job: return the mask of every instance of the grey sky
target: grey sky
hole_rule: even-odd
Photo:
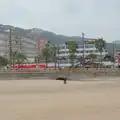
[[[1,4],[0,11],[0,23],[3,24],[7,24],[14,25],[20,27],[27,28],[31,28],[35,27],[40,28],[46,30],[52,31],[59,34],[69,35],[70,36],[77,35],[77,36],[81,34],[81,32],[85,32],[87,38],[88,37],[93,37],[95,38],[100,37],[104,37],[105,40],[109,41],[116,40],[120,40],[120,6],[120,0],[0,0],[0,6]]]

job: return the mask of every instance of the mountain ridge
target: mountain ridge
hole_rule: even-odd
[[[39,39],[44,38],[48,39],[51,43],[60,44],[62,44],[68,41],[72,40],[79,41],[81,42],[82,40],[80,36],[70,36],[60,35],[53,32],[43,30],[43,29],[36,28],[26,29],[18,27],[15,27],[10,25],[6,25],[0,24],[0,32],[1,32],[5,31],[4,32],[9,29],[11,28],[14,32],[14,33],[24,37],[30,37],[31,39],[35,39],[35,38]],[[85,38],[85,40],[89,39],[91,38]]]

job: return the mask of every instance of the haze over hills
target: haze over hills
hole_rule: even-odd
[[[51,42],[51,43],[58,44],[58,45],[63,44],[68,41],[73,40],[78,42],[76,43],[83,44],[83,41],[81,37],[79,36],[71,36],[71,37],[69,36],[59,35],[52,32],[43,30],[44,29],[35,28],[29,29],[25,29],[21,28],[8,25],[4,25],[0,24],[0,32],[1,34],[2,32],[1,37],[0,39],[4,41],[5,39],[9,39],[8,36],[9,31],[8,31],[11,27],[12,31],[13,38],[17,39],[16,38],[18,37],[14,37],[14,35],[18,36],[22,36],[19,38],[24,38],[23,41],[24,39],[28,40],[28,41],[24,47],[22,48],[26,48],[28,52],[25,53],[28,54],[29,54],[29,50],[32,50],[31,53],[34,52],[35,52],[35,53],[30,55],[34,55],[36,53],[35,50],[36,52],[36,47],[35,48],[33,44],[30,46],[32,46],[31,48],[33,49],[29,49],[29,47],[27,49],[27,45],[29,46],[29,41],[31,41],[35,43],[36,46],[36,41],[36,40],[40,40],[40,39],[44,38]],[[112,51],[117,50],[117,51],[120,50],[120,41],[118,40],[116,41],[111,42],[113,43],[107,43],[106,46],[107,51],[108,49],[108,54],[113,56],[114,54],[114,52]],[[96,38],[85,38],[85,40],[89,40],[94,39]],[[3,40],[2,35],[6,36],[5,37]],[[6,47],[5,49],[2,50],[5,51]]]
[[[73,36],[69,37],[71,36],[58,35],[52,32],[43,30],[41,29],[36,28],[30,29],[25,29],[21,28],[8,25],[4,25],[0,24],[0,32],[6,32],[10,27],[13,31],[13,33],[20,35],[24,37],[30,37],[32,39],[39,38],[37,39],[41,38],[45,38],[48,39],[51,43],[60,44],[67,42],[65,41],[73,40],[82,42],[82,40],[80,36]],[[89,38],[85,38],[86,40]]]

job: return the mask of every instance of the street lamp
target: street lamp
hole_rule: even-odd
[[[5,32],[8,32],[9,36],[9,66],[11,69],[12,61],[12,33],[13,29],[11,28],[7,29],[9,30],[5,30]]]
[[[9,32],[9,65],[11,69],[12,61],[12,37],[11,32],[12,34],[12,29],[10,27]]]

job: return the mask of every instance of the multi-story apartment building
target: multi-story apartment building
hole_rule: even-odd
[[[78,41],[76,42],[77,46],[77,51],[75,55],[76,55],[76,58],[79,58],[77,59],[85,57],[83,58],[86,58],[89,54],[93,53],[91,54],[95,54],[99,57],[100,56],[100,52],[96,49],[95,44],[96,43],[89,44],[87,41],[84,45],[82,44]],[[68,64],[70,60],[69,59],[69,52],[68,45],[66,44],[62,44],[64,45],[59,45],[59,50],[60,48],[59,52],[59,56],[58,54],[59,58],[62,58],[66,60],[63,60],[64,62],[67,61]],[[108,53],[106,49],[105,49],[102,54],[103,59]]]
[[[27,57],[28,61],[33,62],[34,62],[35,58],[37,55],[37,45],[36,41],[26,37],[22,38],[21,37],[22,49],[24,53]]]
[[[9,54],[9,50],[8,41],[8,35],[5,33],[0,33],[0,56],[4,56]]]
[[[35,58],[36,55],[37,57],[37,45],[35,40],[30,38],[31,37],[22,37],[19,35],[14,35],[16,34],[12,35],[11,36],[11,41],[12,51],[20,53],[23,53],[27,58],[29,62],[34,62]],[[4,56],[9,57],[9,40],[10,38],[9,33],[0,33],[0,56]]]

